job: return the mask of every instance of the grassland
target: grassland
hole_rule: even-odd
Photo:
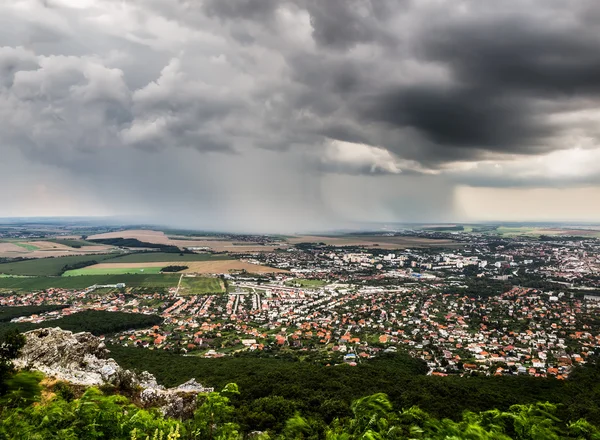
[[[124,274],[120,275],[88,275],[61,277],[4,277],[0,278],[0,291],[32,291],[43,290],[52,288],[75,289],[83,289],[96,284],[110,284],[125,283],[127,287],[139,287],[168,288],[177,286],[180,276],[177,274]]]
[[[34,251],[39,249],[40,248],[36,246],[31,244],[19,242],[15,242],[14,244],[28,251]]]
[[[20,261],[0,264],[0,273],[4,274],[13,275],[40,276],[57,276],[61,274],[64,266],[90,261],[94,260],[100,262],[114,257],[114,254],[95,254],[91,255],[83,255],[48,258],[43,258]]]
[[[161,267],[131,267],[127,268],[121,267],[105,267],[108,265],[99,265],[103,267],[89,267],[67,271],[61,276],[75,276],[98,275],[111,275],[134,274],[159,274],[161,271]]]
[[[297,278],[284,283],[288,286],[293,287],[298,286],[302,287],[315,288],[324,286],[328,284],[328,282],[326,281],[321,280],[303,279]]]
[[[179,291],[179,295],[193,295],[212,294],[225,293],[225,289],[222,280],[218,278],[184,276],[181,280]]]
[[[191,274],[222,274],[226,273],[244,271],[248,273],[287,273],[288,271],[261,265],[253,264],[237,260],[192,261],[183,262],[171,261],[135,263],[123,263],[115,262],[116,259],[111,259],[96,265],[86,267],[85,270],[104,269],[114,269],[121,268],[138,270],[144,268],[150,269],[155,268],[161,269],[170,265],[183,265],[188,266],[188,269],[183,270],[182,273]]]
[[[200,261],[210,261],[231,260],[231,256],[220,254],[221,255],[216,255],[208,253],[186,253],[182,254],[178,253],[154,252],[144,252],[140,253],[128,254],[111,259],[110,263],[135,263],[158,262],[177,262]]]

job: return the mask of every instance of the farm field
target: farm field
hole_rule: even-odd
[[[75,248],[86,246],[98,246],[99,244],[76,238],[55,238],[51,239],[48,239],[44,241]]]
[[[99,245],[79,240],[69,240],[49,239],[47,240],[39,239],[34,241],[24,241],[10,240],[0,241],[0,257],[5,258],[39,258],[69,256],[108,252],[112,251],[115,247],[104,245]],[[73,244],[78,247],[71,247]]]
[[[63,277],[4,277],[0,278],[0,290],[31,291],[48,289],[52,288],[75,289],[84,289],[96,284],[110,284],[125,283],[127,287],[143,287],[166,288],[178,286],[180,275],[176,274],[123,274],[121,275],[87,275]]]
[[[157,267],[131,267],[127,268],[123,267],[107,267],[111,264],[107,264],[100,267],[89,267],[67,271],[62,275],[63,277],[93,275],[111,275],[134,274],[159,274],[163,266]]]
[[[136,263],[159,262],[171,262],[205,261],[224,260],[231,260],[232,257],[225,255],[215,255],[207,253],[191,254],[184,254],[160,252],[144,252],[140,253],[134,253],[121,256],[111,259],[111,263]]]
[[[40,276],[57,276],[61,274],[64,266],[90,261],[102,261],[114,257],[115,254],[94,254],[92,255],[82,255],[62,257],[46,258],[41,258],[0,264],[0,273],[4,274],[13,275]]]
[[[550,228],[528,227],[524,226],[518,227],[513,227],[500,226],[496,230],[491,232],[507,237],[513,237],[522,235],[534,237],[538,237],[542,235],[551,236],[570,236],[593,237],[600,238],[600,231],[591,229],[560,228]]]
[[[341,246],[372,247],[377,247],[381,249],[395,249],[416,248],[439,247],[460,247],[464,244],[448,239],[433,239],[416,237],[400,236],[361,235],[359,235],[349,235],[345,236],[299,236],[289,237],[288,241],[293,244],[302,243],[324,243],[328,245]]]
[[[183,276],[181,279],[178,295],[193,295],[212,294],[225,293],[226,290],[222,280],[218,278],[203,277],[195,276]]]
[[[293,287],[297,286],[304,287],[308,287],[312,288],[321,287],[327,285],[328,283],[327,281],[296,278],[288,281],[285,284],[288,286]]]
[[[250,273],[287,273],[288,271],[260,265],[253,264],[236,260],[195,261],[188,261],[184,262],[170,261],[139,263],[115,263],[113,258],[102,263],[84,268],[83,270],[128,269],[154,268],[159,270],[164,267],[171,265],[184,265],[189,267],[179,273],[198,274],[217,274],[228,273],[232,271],[240,271],[244,270]]]
[[[40,249],[36,246],[31,244],[18,242],[15,242],[14,244],[28,251],[34,251]]]
[[[203,237],[177,236],[171,237],[160,231],[148,230],[125,230],[121,231],[94,235],[89,237],[90,240],[97,239],[124,238],[133,238],[144,242],[174,246],[182,248],[193,247],[206,247],[217,252],[237,252],[258,251],[269,252],[280,247],[285,247],[286,243],[282,243],[275,245],[262,245],[258,243],[246,242],[240,243],[236,241],[222,239],[210,236]]]

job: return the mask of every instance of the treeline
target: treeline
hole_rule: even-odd
[[[189,266],[179,265],[169,265],[171,266],[167,266],[161,269],[161,272],[166,273],[170,273],[179,272],[185,270],[189,268]]]
[[[68,271],[80,269],[98,264],[98,260],[89,260],[87,261],[82,261],[64,265],[61,269],[59,274],[57,275],[61,275]]]
[[[0,335],[4,334],[12,330],[16,330],[23,332],[39,328],[52,327],[57,327],[74,332],[89,332],[97,336],[115,333],[132,329],[145,328],[162,323],[162,318],[156,315],[150,315],[120,312],[113,312],[88,310],[59,318],[61,319],[47,321],[40,323],[10,323],[8,322],[0,323]]]
[[[174,253],[178,253],[183,252],[176,246],[154,243],[150,243],[141,241],[137,239],[131,238],[108,238],[104,239],[91,239],[87,241],[96,243],[119,247],[128,247],[141,248],[158,249],[163,252]]]

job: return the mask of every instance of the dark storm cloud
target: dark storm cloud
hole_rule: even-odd
[[[0,5],[0,148],[44,165],[62,168],[103,188],[104,178],[118,168],[119,181],[146,182],[164,166],[165,181],[153,188],[157,198],[169,199],[177,186],[212,188],[219,181],[218,195],[207,189],[200,199],[225,215],[230,207],[257,198],[238,194],[261,194],[265,212],[281,208],[288,193],[301,200],[298,213],[313,204],[321,210],[328,205],[320,179],[348,177],[359,188],[370,182],[409,181],[418,174],[433,188],[432,179],[458,170],[444,184],[489,185],[548,185],[553,176],[560,182],[593,182],[598,170],[588,168],[585,180],[561,169],[561,161],[546,164],[546,178],[530,171],[537,165],[528,160],[571,148],[598,149],[600,130],[600,48],[599,3],[589,0],[509,0],[498,2],[435,0],[130,0],[48,0],[49,7],[36,0],[23,0],[18,7],[9,2]],[[496,161],[521,161],[531,168],[472,169],[456,162],[485,163]],[[276,170],[288,187],[269,180]],[[350,196],[341,186],[330,198]],[[518,172],[528,175],[520,180],[508,175]],[[161,198],[160,187],[170,188]]]
[[[226,19],[245,19],[262,20],[270,16],[277,7],[279,0],[240,0],[232,1],[208,0],[204,2],[203,6],[208,15],[215,16]]]

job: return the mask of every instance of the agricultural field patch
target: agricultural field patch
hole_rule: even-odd
[[[226,291],[223,281],[219,278],[204,277],[189,275],[187,276],[183,276],[180,281],[178,295],[192,295],[215,294],[225,293]]]
[[[28,251],[34,251],[39,249],[38,247],[32,244],[19,242],[15,242],[14,244]]]
[[[99,244],[80,239],[74,238],[54,238],[52,239],[46,239],[47,242],[53,243],[74,248],[80,248],[84,246],[99,246]]]
[[[105,264],[103,265],[97,265],[80,269],[66,271],[62,276],[74,276],[97,275],[110,275],[133,274],[159,274],[162,267],[109,267],[111,264]]]
[[[269,245],[263,245],[259,243],[247,242],[239,242],[221,238],[208,236],[203,237],[177,236],[171,237],[160,231],[148,230],[125,230],[121,231],[99,234],[88,237],[89,240],[120,238],[130,238],[139,240],[143,242],[174,246],[181,248],[207,248],[217,252],[240,252],[257,251],[270,252],[277,248],[286,246],[286,243],[281,243]]]
[[[184,266],[188,266],[188,269],[183,270],[182,273],[191,274],[225,274],[235,272],[245,271],[249,273],[287,273],[288,271],[261,265],[253,264],[236,260],[216,260],[212,261],[186,261]],[[82,270],[99,269],[139,269],[143,268],[148,269],[156,269],[158,273],[164,267],[180,264],[176,261],[151,262],[143,263],[119,263],[113,258],[102,263],[85,268]]]
[[[216,274],[224,274],[239,271],[245,271],[249,273],[254,273],[258,274],[265,273],[288,273],[287,270],[280,269],[267,266],[254,264],[236,260],[228,260],[226,261],[215,261],[193,262],[185,263],[190,268],[182,272],[187,273]]]
[[[5,263],[0,263],[0,273],[10,275],[43,276],[56,276],[61,275],[64,267],[88,261],[103,261],[107,259],[112,258],[115,254],[96,254],[92,255],[83,255],[48,258],[42,258],[27,260]]]
[[[88,275],[61,277],[4,277],[0,278],[0,291],[33,291],[44,290],[53,288],[70,289],[83,289],[95,285],[111,285],[121,283],[125,283],[127,288],[131,287],[168,288],[177,286],[179,281],[180,275],[176,274],[122,274],[118,275]]]
[[[313,288],[322,287],[328,284],[328,282],[323,280],[319,280],[305,279],[297,278],[288,281],[284,284],[291,287],[304,287]]]

